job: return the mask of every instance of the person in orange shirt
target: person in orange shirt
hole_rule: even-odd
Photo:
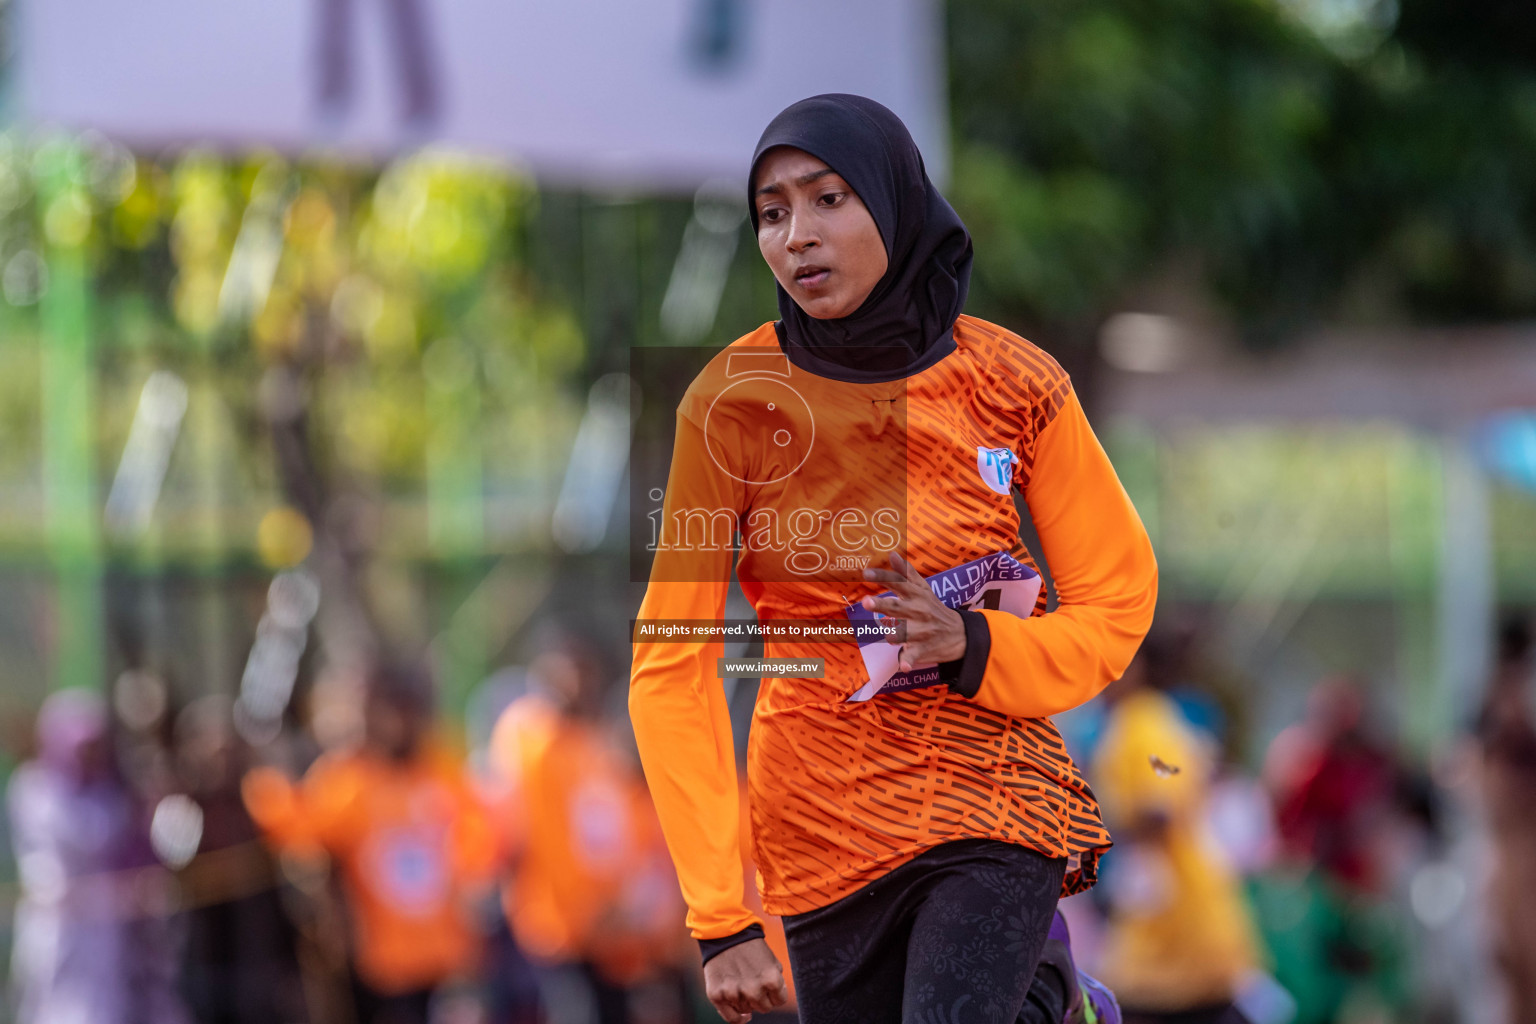
[[[315,762],[297,786],[270,767],[249,772],[242,787],[247,807],[269,841],[285,854],[302,857],[328,855],[337,870],[347,912],[359,1024],[425,1024],[434,990],[448,981],[472,975],[478,964],[480,937],[469,906],[476,889],[489,883],[499,853],[490,821],[466,777],[461,761],[429,739],[429,681],[414,672],[380,666],[369,673],[364,694],[364,739],[360,750],[328,752]]]
[[[784,1001],[782,969],[743,898],[730,724],[722,688],[724,639],[677,637],[676,624],[721,621],[732,567],[763,628],[765,656],[794,659],[784,668],[767,667],[754,712],[748,763],[750,832],[766,911],[783,916],[802,1022],[1115,1021],[1119,1012],[1107,990],[1076,970],[1056,899],[1092,885],[1098,856],[1111,845],[1095,800],[1048,717],[1090,700],[1125,669],[1153,619],[1157,570],[1149,539],[1062,370],[1047,353],[999,326],[962,314],[972,257],[969,233],[929,180],[911,135],[891,111],[865,98],[832,93],[792,104],[767,127],[754,156],[747,195],[760,249],[778,283],[780,318],[730,344],[695,378],[678,407],[671,469],[662,501],[649,584],[636,621],[629,706],[644,767],[705,961],[706,993],[725,1021],[737,1024]],[[1016,493],[1026,498],[1060,602],[1048,615],[1039,574],[1020,537]]]
[[[545,649],[530,665],[531,692],[512,703],[499,718],[491,739],[491,763],[506,792],[500,817],[515,842],[503,904],[518,947],[541,967],[548,990],[585,989],[602,1024],[628,1024],[632,989],[650,987],[650,1002],[682,1002],[674,986],[685,912],[648,792],[631,757],[603,713],[602,689],[606,676],[587,644],[564,632],[546,640]]]

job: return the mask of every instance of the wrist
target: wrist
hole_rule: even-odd
[[[765,932],[761,923],[755,922],[740,931],[731,935],[712,939],[698,939],[703,963],[708,963],[712,958],[733,947],[757,939],[765,939]]]
[[[959,610],[965,635],[964,653],[958,658],[940,663],[940,681],[945,683],[952,691],[973,699],[979,690],[990,653],[990,629],[984,615],[977,611]]]
[[[939,658],[940,662],[960,661],[964,658],[968,649],[968,637],[965,626],[964,611],[956,609],[949,609],[950,635],[943,648],[938,653],[946,656]]]

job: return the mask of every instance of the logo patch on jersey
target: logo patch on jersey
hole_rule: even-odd
[[[1012,467],[1017,461],[1014,451],[1006,447],[990,448],[977,446],[977,468],[982,481],[994,492],[1004,495],[1010,494],[1011,490]]]

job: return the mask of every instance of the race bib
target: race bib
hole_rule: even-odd
[[[1042,583],[1038,573],[1019,562],[1005,551],[999,551],[934,574],[926,580],[937,597],[949,608],[973,610],[987,609],[1004,611],[1023,618],[1033,614]],[[846,702],[864,702],[881,693],[891,693],[939,684],[938,664],[919,665],[906,672],[897,671],[902,646],[889,643],[872,630],[857,628],[872,625],[888,617],[865,609],[856,602],[846,608],[846,614],[855,627],[868,680]],[[895,592],[887,590],[878,597],[892,597]]]

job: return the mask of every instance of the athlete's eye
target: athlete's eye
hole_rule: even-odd
[[[759,212],[759,222],[774,223],[780,219],[784,211],[776,206]]]
[[[827,206],[835,205],[844,197],[844,193],[838,192],[827,193],[819,197],[818,201]]]

